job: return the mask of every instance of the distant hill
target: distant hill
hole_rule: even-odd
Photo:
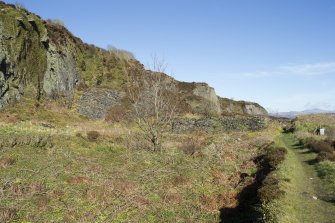
[[[331,113],[335,113],[335,111],[325,110],[314,108],[316,109],[310,109],[302,111],[297,111],[283,112],[271,113],[268,115],[272,116],[277,117],[294,118],[298,116],[299,115],[316,114]]]

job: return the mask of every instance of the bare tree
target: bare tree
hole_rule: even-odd
[[[146,141],[149,141],[152,146],[153,151],[157,151],[161,145],[161,140],[163,135],[171,125],[171,123],[176,114],[177,104],[176,90],[173,79],[165,74],[166,64],[162,61],[155,60],[154,58],[152,67],[150,71],[145,70],[141,73],[132,76],[129,81],[128,92],[129,97],[133,105],[133,112],[134,118]]]

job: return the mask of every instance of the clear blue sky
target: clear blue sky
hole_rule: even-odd
[[[52,18],[62,19],[71,32],[86,42],[105,48],[108,44],[131,51],[144,64],[148,64],[154,53],[169,63],[168,72],[178,80],[207,82],[216,89],[217,95],[240,100],[256,101],[268,109],[279,111],[300,110],[312,108],[335,109],[335,0],[329,0],[140,0],[96,0],[92,1],[66,0],[49,1],[21,0],[20,2],[29,10],[40,15],[43,19]]]

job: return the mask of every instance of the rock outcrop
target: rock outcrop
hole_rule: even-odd
[[[218,97],[215,92],[214,88],[210,87],[208,84],[204,83],[196,83],[193,92],[194,95],[201,97],[208,101],[208,104],[207,104],[214,114],[215,113],[220,114],[221,110],[221,108],[219,102]]]
[[[229,99],[220,97],[219,100],[220,105],[222,113],[225,115],[237,114],[240,115],[253,115],[264,116],[268,116],[268,113],[263,107],[256,103],[252,102],[240,101],[236,101]]]
[[[27,87],[33,89],[35,100],[39,101],[48,98],[61,101],[69,107],[74,105],[79,113],[92,119],[100,119],[105,117],[109,109],[116,105],[127,92],[127,83],[133,77],[137,76],[141,78],[149,72],[144,70],[144,66],[138,61],[131,57],[123,57],[121,53],[109,52],[103,49],[84,43],[72,34],[61,24],[51,21],[46,21],[22,8],[17,8],[13,5],[6,4],[0,1],[0,109],[20,99],[26,92]],[[254,115],[267,116],[267,111],[256,103],[230,100],[218,97],[212,87],[205,83],[192,83],[180,82],[162,73],[173,83],[177,98],[180,103],[180,110],[182,114],[190,113],[207,117],[219,117],[223,115]],[[80,97],[77,104],[73,104],[76,95]]]
[[[78,72],[76,68],[76,64],[73,57],[69,51],[69,48],[64,47],[62,54],[56,51],[56,47],[52,44],[50,44],[47,51],[47,67],[46,71],[44,75],[43,84],[43,89],[46,94],[54,99],[61,97],[65,97],[66,101],[71,103],[74,95],[76,85],[79,84],[80,77]]]

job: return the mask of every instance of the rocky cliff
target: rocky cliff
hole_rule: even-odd
[[[253,102],[239,101],[235,101],[227,98],[223,98],[219,97],[219,101],[222,113],[225,114],[235,114],[244,115],[242,114],[249,115],[255,115],[266,116],[269,114],[268,113],[263,107],[258,104]]]
[[[19,102],[21,97],[25,94],[28,87],[34,89],[34,100],[39,101],[47,98],[62,102],[68,107],[73,107],[81,114],[90,118],[97,119],[104,118],[108,112],[113,106],[118,105],[127,94],[126,85],[132,75],[144,75],[150,71],[145,71],[143,65],[128,54],[124,53],[107,51],[103,49],[84,43],[78,38],[71,34],[64,26],[53,21],[44,21],[38,16],[20,8],[0,2],[0,108],[7,106],[12,103]],[[213,116],[237,114],[242,115],[267,115],[265,109],[255,103],[241,102],[221,98],[217,96],[214,89],[205,83],[192,83],[180,82],[166,75],[174,87],[181,102],[181,113],[190,113]]]

